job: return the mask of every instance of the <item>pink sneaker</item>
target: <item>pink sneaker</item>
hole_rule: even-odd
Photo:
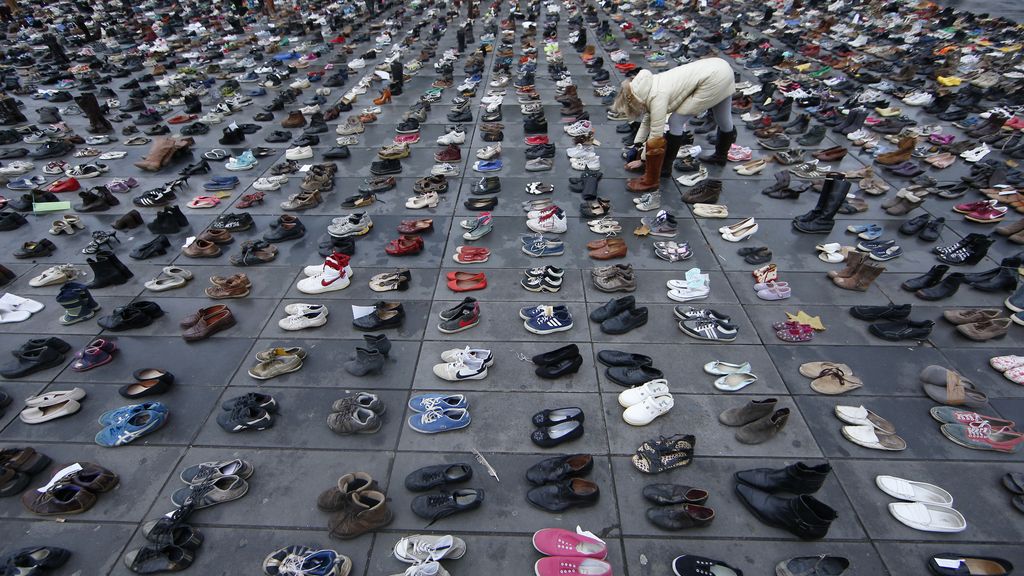
[[[533,537],[533,545],[537,551],[547,556],[570,557],[605,559],[608,553],[606,544],[598,540],[566,530],[557,528],[546,528],[536,532]]]
[[[418,132],[417,133],[405,134],[400,134],[395,136],[393,140],[396,144],[413,144],[419,142],[420,136]]]
[[[602,560],[590,558],[558,557],[546,557],[538,560],[535,564],[535,576],[612,576],[612,566]]]

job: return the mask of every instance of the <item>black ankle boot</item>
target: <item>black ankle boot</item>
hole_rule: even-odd
[[[966,242],[959,248],[951,252],[939,254],[937,258],[940,262],[953,265],[973,265],[978,263],[985,257],[990,246],[994,243],[994,239],[983,235],[979,235]]]
[[[932,287],[938,284],[942,278],[950,269],[948,265],[940,264],[932,267],[928,272],[923,275],[909,279],[901,284],[902,289],[913,292],[919,290]]]
[[[963,273],[951,273],[933,286],[927,288],[916,290],[915,295],[921,299],[931,301],[941,300],[950,297],[956,293],[963,282],[964,284],[965,276]]]
[[[966,274],[963,282],[976,289],[990,292],[1013,291],[1017,288],[1018,269],[1021,265],[1021,260],[1018,256],[1002,259],[999,268],[976,274]]]
[[[118,285],[126,283],[133,275],[117,258],[111,251],[101,251],[96,254],[95,260],[91,259],[87,259],[87,263],[92,270],[94,278],[86,287],[92,289],[97,289],[113,285]]]
[[[820,488],[831,471],[831,466],[827,463],[812,466],[802,462],[798,462],[781,469],[760,468],[736,472],[735,476],[738,481],[767,492],[786,492],[794,494],[808,494],[816,492]]]
[[[810,495],[802,495],[792,498],[782,498],[743,484],[737,484],[736,490],[741,500],[756,517],[766,524],[784,529],[802,539],[820,539],[827,535],[830,525],[838,516],[835,510]]]
[[[702,163],[721,166],[725,166],[728,161],[728,153],[732,145],[736,142],[737,136],[737,132],[735,128],[729,132],[718,131],[714,152],[701,154],[699,158]]]

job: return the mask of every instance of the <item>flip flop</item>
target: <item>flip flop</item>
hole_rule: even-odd
[[[205,159],[218,161],[227,158],[229,155],[225,150],[217,148],[203,154],[203,156]]]
[[[857,389],[863,386],[862,382],[851,374],[847,375],[843,370],[834,367],[823,370],[811,383],[811,388],[818,393],[829,395],[836,395],[846,393]]]
[[[213,196],[198,196],[190,201],[187,205],[190,208],[212,208],[216,206],[220,203],[220,199]]]
[[[862,406],[857,407],[837,405],[834,409],[835,415],[842,421],[848,424],[856,426],[871,426],[884,434],[896,434],[895,426],[883,418]]]
[[[881,434],[872,426],[844,426],[841,430],[842,434],[845,438],[853,443],[866,448],[887,451],[901,451],[906,449],[907,445],[904,439],[895,434]]]
[[[949,492],[935,485],[886,475],[880,475],[875,478],[876,486],[885,493],[895,498],[906,501],[923,503],[949,507],[953,506],[953,497]]]
[[[819,377],[824,370],[831,368],[837,368],[841,370],[846,374],[848,379],[854,378],[852,368],[845,364],[826,361],[818,361],[814,362],[809,362],[802,364],[799,368],[799,372],[802,376],[813,379]]]

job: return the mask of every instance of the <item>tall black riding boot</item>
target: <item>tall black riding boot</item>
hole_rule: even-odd
[[[844,201],[851,186],[841,173],[829,173],[826,177],[826,183],[823,187],[822,195],[824,199],[819,213],[813,218],[806,220],[796,219],[791,223],[797,231],[813,234],[828,234],[833,228],[835,223],[834,218]],[[832,185],[826,186],[831,179]],[[823,200],[819,198],[819,204]]]
[[[666,141],[665,156],[661,171],[661,178],[672,177],[672,165],[677,155],[680,148],[685,145],[691,145],[693,142],[693,135],[688,131],[681,135],[665,134]]]
[[[737,141],[737,132],[735,126],[731,132],[724,132],[719,129],[717,132],[717,138],[714,151],[710,153],[705,153],[700,155],[699,159],[702,163],[723,166],[728,162],[728,153],[731,147]]]

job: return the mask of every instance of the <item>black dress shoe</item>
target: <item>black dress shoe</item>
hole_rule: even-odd
[[[608,319],[613,317],[626,310],[632,309],[636,307],[635,297],[631,295],[612,300],[591,312],[589,316],[591,321],[597,322],[601,323]]]
[[[602,332],[613,335],[624,334],[647,323],[648,319],[648,307],[641,307],[624,310],[618,314],[602,322],[600,328]]]
[[[484,493],[482,489],[466,488],[450,492],[442,490],[440,493],[417,496],[411,503],[411,509],[419,517],[430,520],[432,524],[438,520],[455,514],[472,510],[479,508],[484,499]]]
[[[690,528],[706,526],[714,520],[715,514],[711,508],[695,504],[678,504],[647,508],[646,517],[652,524],[664,530],[680,530]]]
[[[639,386],[652,380],[664,378],[664,374],[662,371],[647,365],[641,365],[637,366],[617,366],[606,368],[606,376],[613,382],[621,386],[628,387],[632,387]]]
[[[472,198],[468,199],[464,202],[464,206],[468,209],[476,211],[485,211],[493,209],[498,204],[498,199],[492,197],[490,198]]]
[[[964,275],[964,282],[973,288],[989,292],[1014,291],[1017,287],[1018,270],[1021,265],[1021,259],[1017,257],[1011,257],[1002,259],[999,267],[982,273]]]
[[[593,482],[580,478],[572,478],[530,489],[527,494],[527,500],[536,507],[552,512],[560,512],[573,507],[585,507],[595,505],[599,499],[600,491],[598,486]]]
[[[912,340],[924,340],[929,336],[935,323],[931,320],[921,321],[908,320],[888,323],[875,324],[869,325],[869,332],[874,335],[889,341]]]
[[[535,427],[553,426],[559,424],[572,421],[576,421],[581,422],[585,421],[585,415],[582,409],[577,407],[561,408],[548,410],[544,410],[533,415],[532,422]]]
[[[886,306],[855,306],[850,308],[850,314],[855,318],[868,321],[883,320],[898,320],[906,318],[910,315],[912,307],[910,304],[900,305],[891,304]]]
[[[324,154],[324,158],[331,159],[342,159],[349,158],[351,153],[347,146],[334,146],[327,150]]]
[[[43,239],[37,242],[30,241],[25,243],[12,254],[16,259],[24,259],[44,257],[51,255],[56,250],[56,246],[48,239]]]
[[[644,487],[642,491],[643,497],[654,504],[661,506],[680,504],[702,504],[706,502],[709,496],[709,491],[684,485],[670,484],[652,484]]]
[[[405,478],[405,486],[407,490],[415,492],[422,492],[445,485],[465,482],[473,478],[473,468],[467,464],[458,463],[429,466],[413,471]]]
[[[649,366],[653,364],[653,359],[648,356],[640,354],[630,353],[614,350],[603,350],[598,353],[597,357],[598,361],[607,366]]]
[[[935,286],[949,270],[949,266],[944,264],[933,266],[926,274],[907,280],[901,284],[901,288],[908,291],[914,291]]]
[[[541,485],[587,475],[593,468],[593,457],[588,454],[575,454],[566,456],[561,456],[545,459],[530,467],[526,473],[527,480],[534,485]]]
[[[578,409],[574,410],[579,410],[580,420],[569,419],[559,423],[540,427],[533,431],[531,435],[531,441],[536,445],[540,447],[547,448],[553,447],[582,437],[584,433],[584,428],[582,420],[583,412]],[[535,415],[533,420],[537,421],[538,415]]]
[[[794,494],[808,494],[816,492],[822,486],[832,469],[829,463],[825,463],[817,465],[809,465],[802,462],[798,462],[780,469],[760,468],[742,471],[738,471],[735,475],[737,481],[770,493],[783,492]]]
[[[806,494],[790,498],[779,497],[744,484],[736,484],[736,491],[744,505],[763,523],[784,529],[802,539],[819,539],[825,537],[831,524],[838,516],[834,509],[811,496]]]
[[[566,375],[578,372],[582,365],[583,361],[582,355],[578,353],[572,356],[565,357],[551,363],[540,365],[535,369],[535,374],[539,377],[547,379],[556,379]]]

